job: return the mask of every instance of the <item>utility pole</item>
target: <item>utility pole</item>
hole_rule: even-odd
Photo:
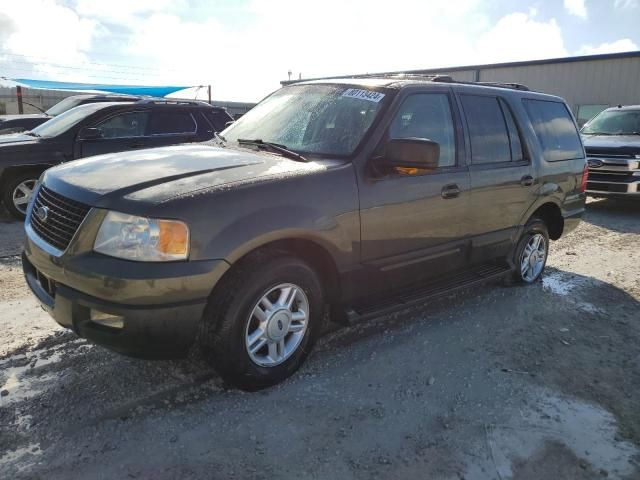
[[[208,88],[208,102],[211,106],[212,103],[211,92],[211,86],[209,83]]]
[[[23,107],[22,88],[21,86],[16,86],[16,91],[18,107],[18,111],[19,115],[24,113]]]

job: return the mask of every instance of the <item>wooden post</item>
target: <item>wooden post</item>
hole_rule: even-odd
[[[211,94],[211,85],[208,85],[208,102],[211,106],[212,103]]]
[[[20,86],[16,86],[16,91],[18,106],[18,111],[19,115],[24,113],[23,106],[22,91],[22,87]]]

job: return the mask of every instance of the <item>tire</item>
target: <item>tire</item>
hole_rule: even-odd
[[[302,364],[312,349],[321,331],[324,314],[324,300],[320,279],[313,269],[300,259],[286,255],[260,252],[240,262],[215,289],[204,314],[201,332],[199,336],[199,346],[205,357],[226,383],[244,390],[254,391],[277,384],[292,375]],[[282,296],[286,288],[291,288],[288,299],[293,305],[288,311],[275,299]],[[266,308],[262,302],[266,295],[273,308]],[[306,307],[306,321],[296,320],[301,318]],[[250,354],[249,344],[257,350]]]
[[[545,222],[538,218],[532,218],[525,226],[524,231],[518,243],[514,253],[513,261],[515,266],[512,279],[515,283],[526,284],[530,284],[534,283],[540,279],[545,268],[549,250],[549,236],[547,227]],[[531,249],[538,243],[535,254]],[[529,260],[525,266],[525,257],[528,257]],[[534,254],[533,260],[531,254]]]
[[[18,220],[25,220],[26,212],[29,195],[26,189],[33,190],[41,172],[31,171],[19,171],[9,175],[2,185],[2,199],[5,206],[11,216]]]

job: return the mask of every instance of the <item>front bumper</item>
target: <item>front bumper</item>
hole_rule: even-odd
[[[615,158],[603,156],[596,156],[592,155],[588,158],[589,166],[589,175],[587,185],[587,193],[592,196],[607,197],[615,197],[640,198],[640,160],[628,158]]]
[[[162,263],[131,262],[89,252],[72,255],[55,256],[43,250],[28,235],[22,259],[25,277],[29,286],[42,305],[60,325],[71,329],[83,338],[121,353],[142,358],[175,358],[184,356],[194,342],[209,294],[229,266],[224,260]],[[122,328],[107,327],[91,320],[91,311],[118,316],[123,320]]]

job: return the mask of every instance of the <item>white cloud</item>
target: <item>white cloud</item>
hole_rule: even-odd
[[[603,43],[597,46],[587,45],[583,45],[578,51],[578,55],[584,55],[601,54],[622,52],[638,50],[638,45],[630,39],[626,38],[608,43]]]
[[[485,62],[507,61],[528,60],[566,56],[568,52],[564,46],[561,29],[554,18],[547,22],[536,21],[526,14],[522,13],[513,13],[500,19],[493,29],[481,36],[476,46],[478,58]]]
[[[615,0],[614,5],[615,8],[624,9],[631,9],[638,8],[640,5],[640,1],[638,0]]]
[[[10,61],[19,57],[0,56],[0,68],[10,76],[93,82],[194,85],[211,83],[215,99],[256,101],[277,88],[291,68],[294,78],[301,72],[304,78],[355,73],[426,68],[567,56],[560,26],[555,19],[542,20],[535,9],[506,15],[492,23],[482,0],[396,0],[396,8],[388,8],[387,0],[324,0],[321,6],[313,7],[298,0],[252,0],[243,6],[233,6],[221,13],[198,18],[180,1],[162,0],[119,1],[77,0],[74,9],[67,7],[70,1],[50,0],[23,0],[9,3],[0,15],[0,38],[2,50],[43,59],[22,65],[21,74],[16,74],[18,65]],[[86,63],[87,61],[125,64],[118,68]],[[58,67],[52,64],[73,65],[74,69]],[[227,15],[230,9],[236,20]]]
[[[564,0],[564,7],[569,14],[585,19],[587,18],[587,10],[585,4],[585,0]]]

